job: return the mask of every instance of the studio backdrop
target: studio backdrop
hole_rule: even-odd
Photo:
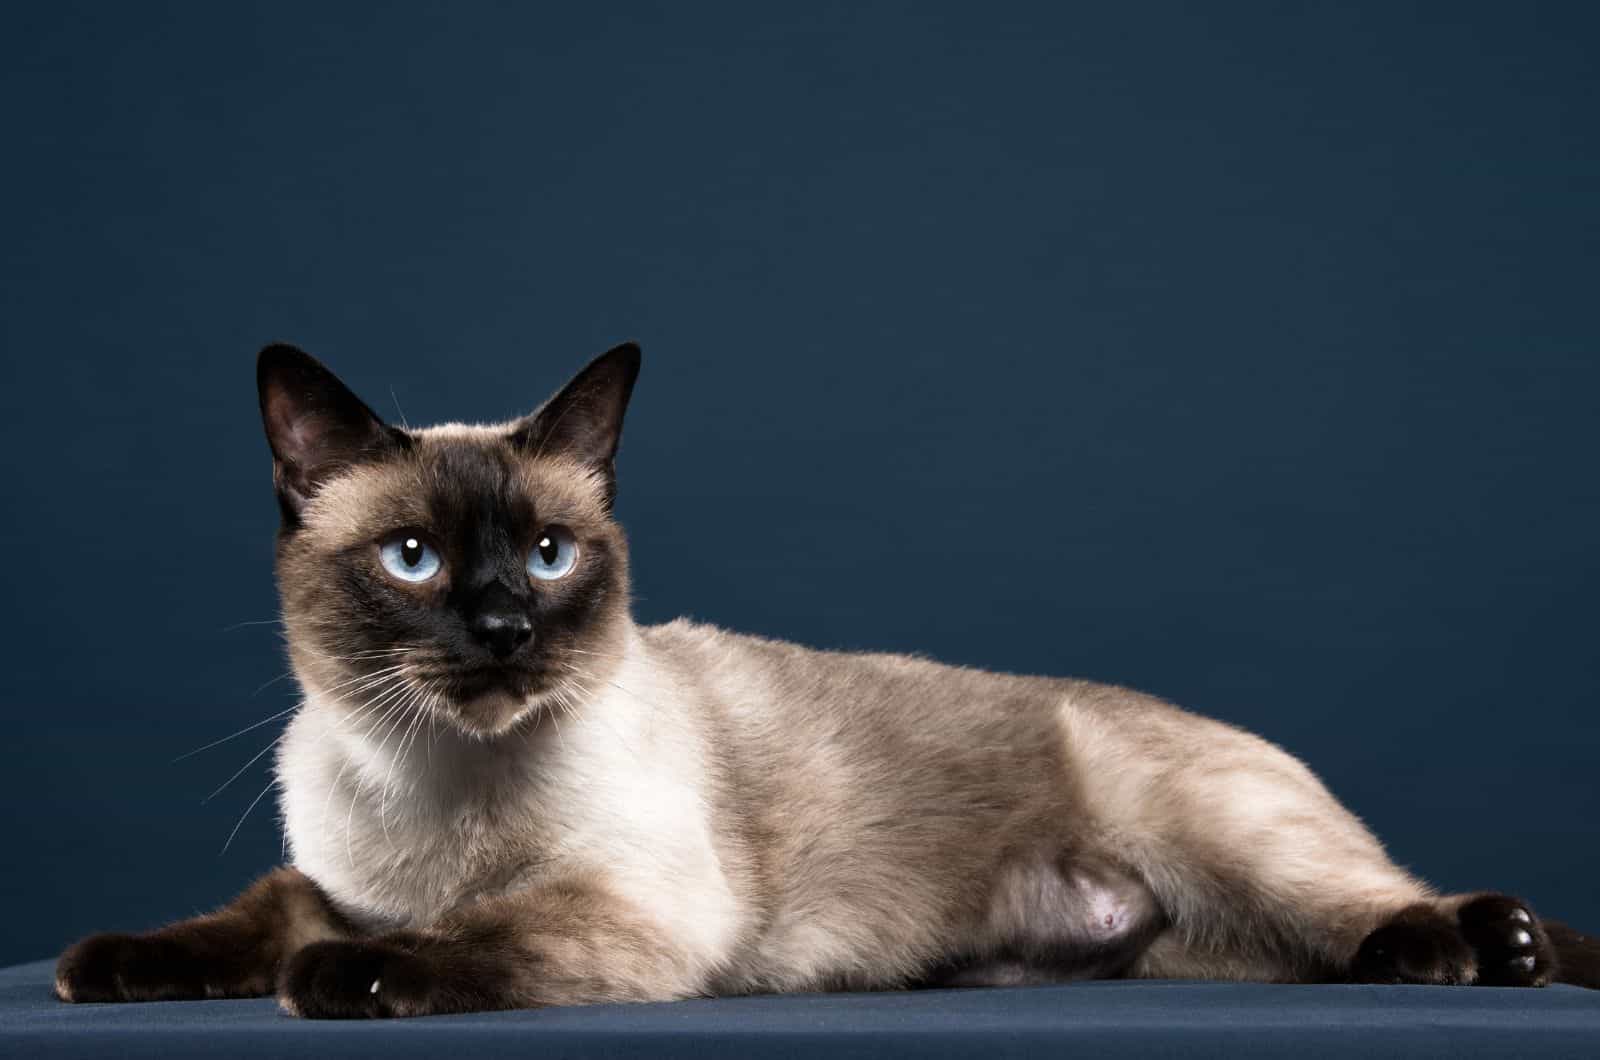
[[[281,718],[187,758],[178,757],[294,705],[275,616],[271,561],[276,512],[253,386],[253,352],[271,339],[302,344],[394,420],[498,419],[529,410],[594,353],[635,338],[645,361],[620,453],[620,517],[631,535],[637,615],[652,622],[680,615],[823,646],[914,651],[961,664],[1125,682],[1262,733],[1308,761],[1408,866],[1448,890],[1500,887],[1577,924],[1597,925],[1600,529],[1599,151],[1593,5],[1388,4],[680,5],[37,5],[8,15],[0,50],[4,124],[0,418],[5,851],[0,961],[43,958],[90,929],[139,929],[218,904],[282,856],[268,769]]]

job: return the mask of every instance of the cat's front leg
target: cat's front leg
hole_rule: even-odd
[[[284,960],[299,947],[317,940],[347,937],[353,932],[313,882],[300,871],[285,866],[263,877],[228,905],[212,913],[176,923],[146,934],[96,934],[70,947],[57,962],[55,996],[67,1002],[117,1002],[260,996],[271,993]]]
[[[279,1005],[288,1013],[311,1018],[378,1018],[618,1001],[674,1000],[700,993],[695,961],[685,949],[672,944],[647,916],[592,880],[570,880],[478,902],[448,916],[428,931],[394,933],[365,939],[319,942],[296,953],[284,967],[278,987]]]

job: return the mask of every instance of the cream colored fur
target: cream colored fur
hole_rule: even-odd
[[[278,760],[292,860],[366,928],[424,928],[473,903],[564,878],[598,878],[682,958],[659,995],[884,986],[916,979],[949,954],[997,960],[1019,951],[1051,954],[1050,977],[1109,973],[1295,979],[1345,960],[1381,917],[1426,895],[1299,762],[1259,738],[1125,690],[1071,681],[992,675],[899,656],[826,654],[683,622],[626,631],[621,658],[590,668],[587,699],[558,714],[552,704],[501,737],[483,739],[417,723],[408,742],[394,725],[365,736],[344,721],[361,705],[313,693],[293,723]]]

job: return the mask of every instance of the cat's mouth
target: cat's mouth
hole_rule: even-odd
[[[488,666],[456,667],[426,675],[422,681],[436,692],[436,707],[465,729],[476,735],[496,735],[508,729],[530,710],[553,685],[553,677],[541,668],[523,665],[492,665]]]

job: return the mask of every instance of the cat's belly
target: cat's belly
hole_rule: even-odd
[[[1073,862],[1044,854],[1001,864],[987,881],[972,881],[989,889],[981,902],[969,906],[947,892],[948,904],[921,903],[908,897],[918,889],[916,880],[884,873],[880,900],[920,909],[919,914],[895,920],[895,911],[881,905],[867,909],[859,892],[852,899],[780,910],[740,968],[725,984],[729,991],[760,990],[868,989],[909,985],[1002,985],[1114,976],[1126,969],[1165,925],[1165,918],[1147,886],[1137,877],[1099,862]]]

